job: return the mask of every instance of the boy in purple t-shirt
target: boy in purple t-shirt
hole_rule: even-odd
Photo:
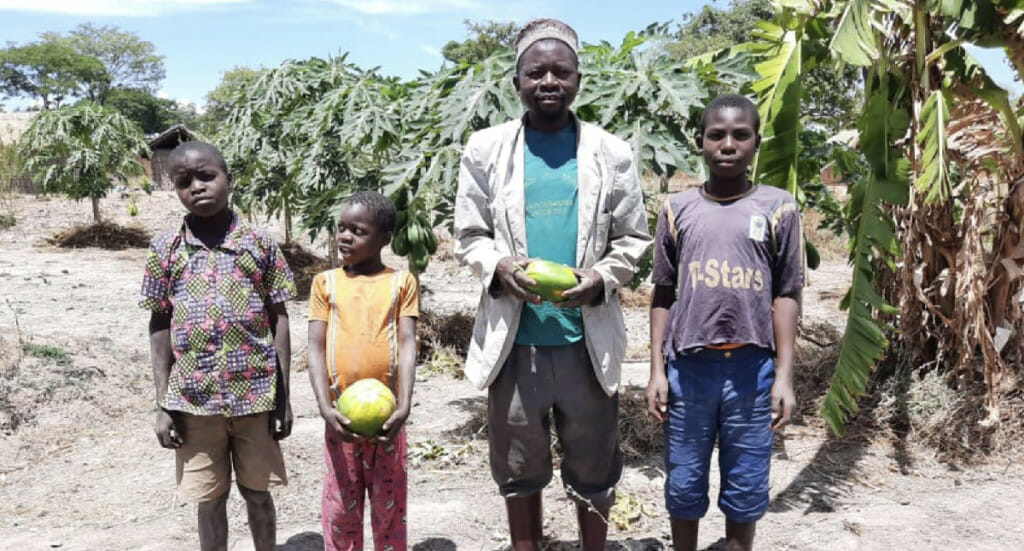
[[[651,309],[651,374],[646,394],[649,413],[666,424],[666,505],[670,515],[675,550],[696,550],[699,521],[707,511],[710,458],[717,438],[721,476],[719,507],[726,516],[727,549],[751,550],[757,520],[763,516],[769,503],[769,467],[774,431],[788,423],[796,403],[792,380],[792,361],[804,267],[802,235],[796,201],[784,190],[750,183],[746,172],[760,144],[758,113],[753,103],[741,95],[722,95],[711,102],[704,111],[698,143],[711,173],[704,186],[669,196],[657,222]]]

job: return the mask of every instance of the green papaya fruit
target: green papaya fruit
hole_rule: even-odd
[[[814,244],[809,241],[805,241],[805,253],[808,269],[815,270],[820,266],[820,255]]]
[[[425,242],[428,253],[432,255],[436,252],[438,245],[438,241],[435,232],[429,229],[426,231]]]
[[[407,209],[409,201],[409,195],[407,187],[404,186],[395,191],[391,198],[395,206],[396,210],[402,211]]]
[[[392,249],[395,254],[401,256],[406,256],[409,252],[409,245],[406,231],[396,231],[392,240]]]
[[[578,281],[574,272],[569,266],[562,264],[545,260],[535,260],[527,265],[525,269],[526,274],[537,283],[532,286],[527,286],[527,290],[539,295],[542,299],[552,302],[558,302],[562,300],[561,292],[577,285]]]
[[[421,258],[413,259],[413,264],[415,269],[417,273],[421,273],[425,271],[429,263],[430,258],[429,256],[425,256]]]

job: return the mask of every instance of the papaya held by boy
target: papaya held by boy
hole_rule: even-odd
[[[787,191],[750,182],[746,173],[760,143],[758,111],[751,101],[741,96],[727,95],[714,99],[703,113],[699,143],[711,175],[703,186],[669,196],[659,216],[656,232],[651,310],[651,372],[646,402],[651,415],[665,422],[667,478],[665,492],[675,550],[696,550],[699,520],[707,512],[709,467],[713,446],[718,439],[721,483],[718,505],[726,516],[727,549],[751,550],[757,521],[765,514],[769,501],[769,469],[774,431],[788,423],[796,404],[793,388],[792,362],[804,269],[802,237],[797,203]]]
[[[268,487],[286,483],[285,467],[278,441],[291,432],[292,415],[288,397],[290,358],[289,322],[285,302],[296,294],[292,274],[274,240],[242,222],[228,206],[231,178],[220,151],[204,142],[186,142],[171,152],[169,170],[179,199],[189,212],[181,225],[155,237],[147,257],[140,305],[152,312],[149,327],[152,363],[158,407],[155,432],[162,447],[175,449],[177,487],[184,500],[198,502],[198,528],[201,549],[227,549],[227,503],[232,473],[245,502],[256,551],[274,550],[276,529],[275,508]]]
[[[527,23],[515,39],[516,73],[512,82],[526,111],[523,117],[472,134],[464,149],[455,204],[456,256],[472,269],[481,284],[480,300],[465,366],[467,378],[481,389],[488,388],[488,435],[491,473],[505,502],[513,548],[519,551],[540,549],[543,537],[542,492],[554,473],[549,443],[552,419],[564,452],[561,473],[566,492],[575,503],[581,543],[585,550],[604,550],[607,536],[607,517],[622,469],[617,427],[620,369],[625,351],[626,334],[617,289],[632,280],[637,263],[651,242],[633,154],[628,144],[598,127],[578,120],[569,110],[581,83],[575,31],[563,22],[545,18]],[[569,265],[579,282],[559,294],[557,302],[543,301],[530,287],[547,294],[549,282],[527,276],[528,266],[537,258]]]
[[[365,495],[369,494],[375,549],[406,550],[406,441],[404,425],[410,412],[415,371],[415,335],[419,301],[417,281],[410,273],[386,268],[381,259],[381,249],[390,242],[396,221],[396,210],[388,198],[376,192],[361,191],[345,200],[338,215],[337,240],[344,267],[317,274],[313,281],[310,298],[308,362],[310,381],[325,425],[326,471],[322,499],[322,521],[325,550],[362,549]],[[357,426],[339,412],[334,403],[350,385],[373,377],[389,387],[397,399],[397,407],[377,435],[364,436],[355,431]]]

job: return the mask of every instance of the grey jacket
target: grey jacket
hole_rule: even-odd
[[[529,256],[526,240],[524,192],[524,124],[521,118],[471,134],[462,156],[454,214],[456,237],[455,256],[470,267],[483,285],[465,368],[467,378],[482,390],[495,379],[511,350],[518,328],[523,301],[500,291],[494,297],[488,292],[499,260],[507,256]],[[638,261],[652,241],[648,231],[647,218],[632,151],[627,143],[596,126],[581,122],[573,116],[577,129],[578,199],[578,236],[576,266],[596,270],[604,280],[604,298],[598,305],[582,307],[585,341],[598,381],[610,396],[618,390],[621,365],[626,349],[626,332],[617,289],[631,281]]]

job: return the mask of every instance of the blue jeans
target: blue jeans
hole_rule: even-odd
[[[709,505],[708,493],[710,461],[714,444],[718,439],[721,482],[718,505],[728,519],[735,522],[755,522],[763,516],[769,504],[769,470],[773,439],[771,424],[771,390],[774,380],[774,359],[771,350],[750,346],[729,351],[702,349],[693,353],[681,354],[666,367],[669,386],[669,414],[666,426],[666,506],[673,519],[694,520],[704,517]]]

